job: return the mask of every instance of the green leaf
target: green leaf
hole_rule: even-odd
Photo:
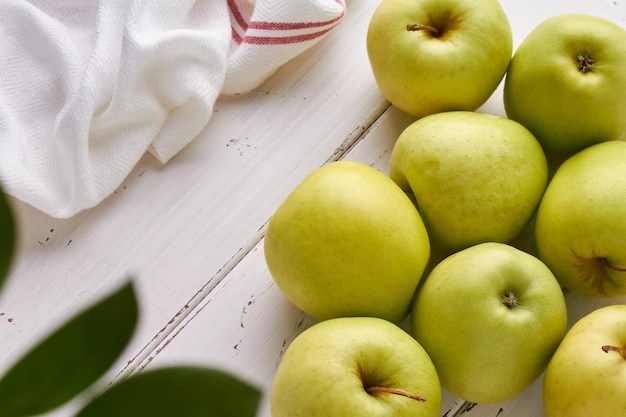
[[[16,229],[14,217],[9,204],[0,186],[0,290],[1,290],[8,274],[15,249],[16,233]]]
[[[101,377],[121,353],[132,336],[138,320],[138,310],[136,298],[132,283],[128,283],[104,299],[96,303],[72,319],[41,342],[12,367],[0,381],[0,416],[7,417],[30,416],[51,410],[69,401]]]
[[[114,385],[80,411],[77,417],[140,417],[144,416],[155,417],[170,417],[174,416],[195,417],[254,417],[261,397],[260,391],[239,379],[218,370],[207,368],[184,366],[166,367],[140,373]]]

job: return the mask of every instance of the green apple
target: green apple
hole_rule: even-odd
[[[435,266],[417,293],[411,316],[411,332],[428,353],[436,368],[443,388],[462,399],[476,403],[489,403],[502,401],[520,393],[540,376],[565,333],[567,326],[567,314],[565,300],[559,284],[549,269],[538,258],[506,244],[489,242],[473,246],[449,256]]]
[[[573,292],[590,296],[613,296],[626,295],[626,141],[609,141],[590,146],[569,158],[558,168],[547,189],[538,209],[535,226],[535,241],[538,255],[551,269],[561,284]]]
[[[548,166],[544,152],[534,136],[519,123],[500,117],[474,112],[456,111],[429,115],[412,123],[402,132],[394,146],[390,159],[390,176],[404,191],[413,193],[431,240],[431,244],[438,249],[443,248],[449,252],[487,241],[507,243],[520,233],[532,217],[546,187],[548,179]]]
[[[626,396],[624,390],[626,386],[626,304],[606,306],[593,311],[575,323],[568,332],[549,363],[544,375],[542,389],[543,403],[546,417],[626,416]]]
[[[273,381],[270,396],[270,409],[273,417],[294,417],[298,416],[315,417],[365,416],[372,417],[439,417],[441,410],[441,388],[436,370],[424,349],[406,332],[394,324],[382,319],[369,317],[346,317],[328,320],[314,325],[296,337],[286,350]]]
[[[420,215],[406,194],[387,175],[361,162],[337,161],[328,164],[314,171],[292,191],[276,210],[268,225],[264,243],[265,259],[272,277],[285,296],[300,309],[319,320],[345,316],[375,316],[395,322],[401,321],[408,313],[412,299],[430,255],[429,239]]]
[[[409,114],[420,117],[444,111],[461,110],[475,111],[492,95],[504,77],[512,55],[512,34],[508,19],[498,0],[382,0],[372,16],[368,27],[366,43],[370,65],[376,82],[384,97],[401,110]]]
[[[568,156],[590,145],[608,140],[626,139],[626,30],[614,23],[603,18],[582,14],[568,14],[551,17],[540,24],[521,42],[513,57],[504,84],[504,103],[507,116],[523,124],[534,134],[549,154]]]

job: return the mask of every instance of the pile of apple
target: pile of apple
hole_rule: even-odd
[[[366,38],[372,72],[383,95],[395,106],[417,118],[396,140],[390,159],[389,176],[360,162],[336,161],[314,171],[281,203],[269,223],[265,240],[266,264],[278,287],[294,305],[320,321],[292,341],[276,373],[270,399],[272,416],[440,416],[442,388],[462,399],[477,403],[499,402],[519,394],[543,374],[543,402],[547,417],[592,416],[602,408],[603,415],[626,416],[626,306],[615,304],[592,312],[568,330],[564,290],[592,297],[626,296],[626,30],[606,20],[583,14],[556,16],[538,25],[512,55],[512,35],[507,17],[497,0],[383,0],[372,17]],[[503,81],[506,118],[476,112]],[[622,372],[621,385],[612,375]],[[568,377],[575,366],[577,378]],[[409,330],[400,327],[407,318]]]

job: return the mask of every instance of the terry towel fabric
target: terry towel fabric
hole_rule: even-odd
[[[262,83],[282,65],[319,41],[343,19],[346,7],[344,0],[114,0],[51,0],[43,1],[3,0],[0,4],[0,159],[0,181],[7,192],[54,217],[65,218],[98,204],[118,187],[147,150],[164,164],[195,138],[209,122],[214,104],[221,93],[245,93]]]

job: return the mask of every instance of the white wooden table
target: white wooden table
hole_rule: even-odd
[[[19,254],[0,300],[0,373],[4,372],[27,348],[74,313],[117,288],[132,275],[140,298],[141,322],[130,345],[103,381],[108,382],[144,368],[176,364],[212,365],[233,372],[268,392],[278,363],[291,340],[315,321],[289,304],[273,283],[263,259],[263,235],[267,221],[288,193],[308,174],[330,160],[347,159],[368,163],[387,174],[389,154],[396,137],[413,119],[389,106],[377,89],[366,57],[365,38],[368,22],[378,0],[348,0],[348,13],[342,24],[320,43],[279,70],[278,74],[248,95],[221,97],[207,129],[188,147],[164,167],[147,154],[114,195],[95,208],[65,220],[51,218],[19,201],[12,200],[19,225]],[[600,15],[626,27],[626,0],[502,0],[511,23],[516,47],[532,28],[551,15],[572,11]],[[442,415],[543,417],[540,394],[540,380],[525,392],[507,402],[469,407],[445,392]],[[603,304],[626,302],[626,298],[599,300],[568,296],[571,322]],[[480,111],[504,116],[500,87]],[[48,415],[69,416],[76,404],[71,404]],[[258,416],[270,416],[266,396]]]

